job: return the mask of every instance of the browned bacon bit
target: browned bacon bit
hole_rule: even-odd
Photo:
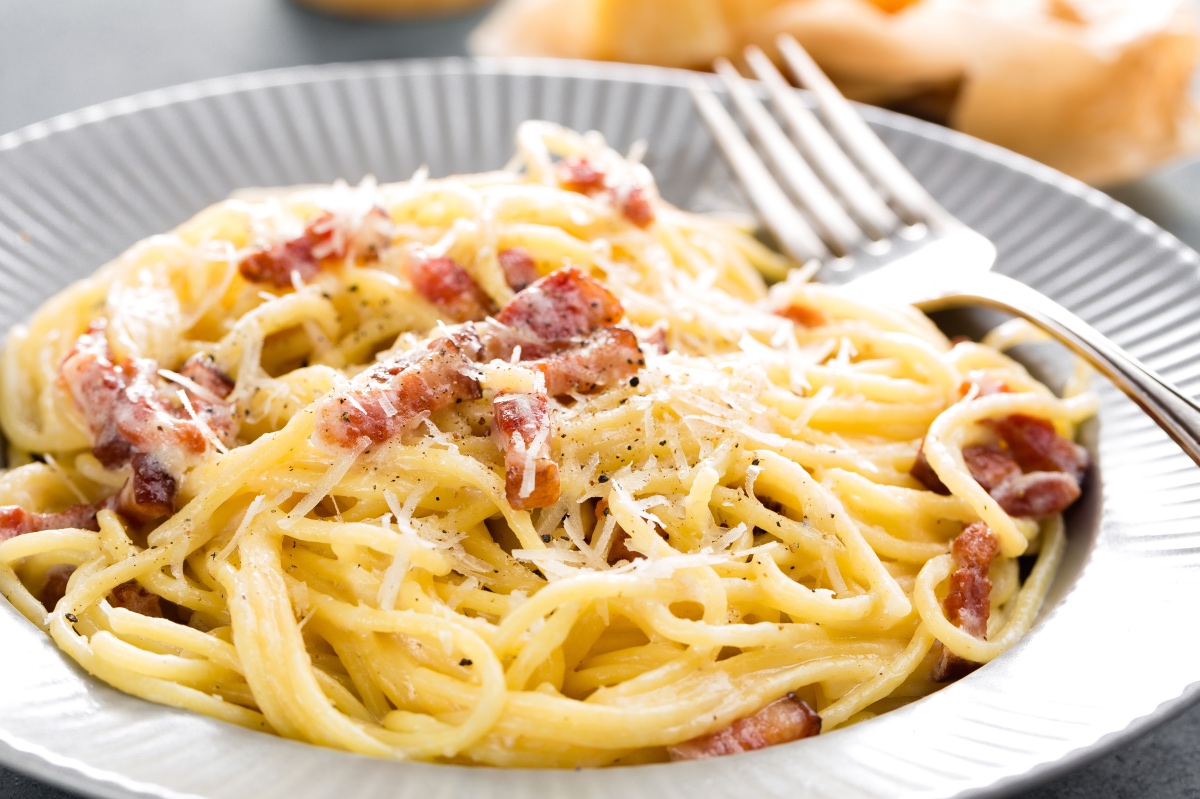
[[[814,328],[827,324],[829,320],[825,313],[818,308],[800,303],[793,303],[775,312],[779,316],[786,318],[798,325],[805,328]]]
[[[475,374],[475,368],[458,344],[448,336],[430,342],[426,349],[378,365],[370,371],[368,385],[353,387],[327,395],[317,402],[316,436],[328,446],[352,449],[364,435],[373,443],[381,443],[404,431],[429,414],[462,400],[481,397],[481,388]]]
[[[78,340],[63,362],[59,379],[83,415],[94,437],[93,453],[106,468],[115,468],[126,464],[135,452],[148,452],[160,449],[195,454],[203,453],[209,444],[198,425],[186,416],[182,408],[167,405],[155,384],[157,365],[143,358],[115,364],[105,336],[105,320],[95,320]]]
[[[616,526],[612,535],[607,561],[611,566],[624,561],[632,562],[645,556],[629,548],[630,535],[618,526]]]
[[[975,522],[965,528],[952,542],[951,551],[956,569],[950,576],[949,587],[943,606],[948,620],[964,632],[976,638],[985,639],[990,611],[990,593],[992,585],[988,575],[990,564],[999,551],[998,541],[984,522]],[[948,682],[956,680],[976,669],[980,664],[962,658],[943,648],[931,674],[936,682]]]
[[[1020,473],[1020,468],[1008,453],[996,447],[986,446],[971,446],[963,449],[962,453],[966,466],[976,481],[987,491],[998,485],[1010,476]],[[939,494],[946,495],[950,493],[930,465],[924,453],[923,441],[911,473],[914,477],[932,491]]]
[[[972,476],[988,493],[1007,480],[1022,473],[1020,467],[1009,453],[997,447],[976,445],[963,448],[962,452],[964,461]]]
[[[657,326],[652,329],[650,333],[642,336],[641,341],[643,344],[649,346],[656,354],[664,355],[671,351],[667,339],[666,328],[662,326]]]
[[[180,374],[195,383],[202,389],[217,399],[226,399],[235,386],[235,381],[215,366],[210,356],[196,355],[188,359],[180,369]]]
[[[170,515],[174,510],[178,486],[176,479],[153,455],[138,453],[131,458],[132,475],[117,495],[117,507],[123,514],[144,522],[150,522]]]
[[[189,398],[196,412],[223,443],[230,444],[234,436],[236,424],[233,403],[226,402],[236,383],[227,375],[215,366],[210,356],[198,354],[188,359],[180,370],[181,375],[196,384],[202,390],[198,392],[186,387]]]
[[[626,193],[621,204],[622,213],[628,220],[638,227],[645,228],[652,224],[656,218],[654,210],[643,189],[635,186]]]
[[[1073,474],[1060,471],[1036,471],[1024,473],[1012,453],[998,447],[981,445],[964,448],[962,454],[968,469],[974,478],[997,502],[1011,516],[1042,518],[1061,513],[1082,495],[1079,483]],[[922,448],[910,473],[931,490],[942,495],[950,493],[928,463]]]
[[[1031,472],[1011,476],[990,491],[991,495],[1004,510],[1012,516],[1038,518],[1049,517],[1063,512],[1081,496],[1080,485],[1073,475],[1063,472]]]
[[[75,528],[96,531],[99,527],[96,517],[100,510],[113,507],[114,503],[110,498],[96,503],[72,505],[58,512],[42,513],[28,511],[16,505],[0,506],[0,541],[28,533],[52,530]]]
[[[560,490],[558,466],[550,457],[551,427],[549,401],[543,390],[538,393],[499,393],[493,400],[493,434],[505,451],[506,496],[511,506],[519,510],[548,507],[558,501]]]
[[[366,260],[375,260],[392,244],[392,220],[381,206],[373,206],[354,227],[341,224],[334,218],[328,218],[313,227],[316,232],[323,237],[314,252],[319,258],[332,257],[342,258],[348,255]]]
[[[309,280],[319,271],[319,261],[313,254],[313,244],[306,235],[301,237],[277,244],[267,249],[250,254],[239,263],[239,271],[243,278],[251,282],[271,284],[279,288],[285,288],[292,285],[294,274],[302,282]]]
[[[556,176],[561,187],[566,190],[590,195],[603,190],[605,186],[606,176],[604,172],[593,165],[586,157],[578,156],[570,156],[556,164]]]
[[[460,322],[471,320],[481,320],[495,309],[491,300],[466,269],[451,258],[445,256],[430,258],[412,258],[407,262],[406,273],[416,292],[446,314],[450,321]]]
[[[736,721],[724,729],[667,747],[671,761],[704,759],[760,749],[817,735],[821,729],[821,718],[809,705],[791,693],[751,715]]]
[[[601,327],[614,324],[624,316],[624,310],[618,299],[600,282],[574,267],[566,267],[538,280],[507,303],[495,318],[502,324],[531,335],[546,342],[564,341],[586,336]]]
[[[589,393],[625,380],[638,372],[645,362],[636,337],[632,331],[619,327],[606,327],[595,332],[578,347],[562,350],[543,359],[525,362],[530,366],[541,371],[545,378],[548,396],[561,396],[573,393]]]
[[[514,247],[502,250],[498,254],[498,260],[505,277],[507,283],[514,292],[520,292],[526,289],[539,278],[539,273],[534,259],[527,250],[521,247]]]
[[[308,224],[301,235],[248,255],[239,265],[239,272],[247,281],[271,284],[279,288],[291,286],[297,277],[302,283],[310,280],[320,269],[323,258],[343,258],[348,254],[370,259],[375,258],[390,244],[391,238],[387,230],[388,215],[376,206],[368,212],[356,229],[348,230],[329,212],[322,212]]]
[[[924,440],[922,440],[913,466],[910,471],[911,475],[931,491],[941,495],[947,495],[951,493],[938,476],[929,463],[924,452]]]
[[[285,288],[293,284],[294,274],[302,283],[310,279],[320,270],[320,258],[313,252],[324,236],[316,229],[332,221],[332,214],[323,213],[310,223],[301,235],[293,239],[277,243],[270,247],[253,253],[244,258],[239,265],[239,272],[249,282],[268,283],[280,288]]]
[[[69,580],[77,567],[67,564],[57,564],[47,569],[43,585],[38,594],[38,599],[47,610],[53,610],[65,594],[67,589]]]
[[[163,617],[162,605],[158,596],[147,591],[135,581],[129,581],[113,588],[109,596],[109,601],[113,606],[127,609],[145,616]]]
[[[1051,422],[1045,419],[1016,414],[990,422],[1005,443],[1009,446],[1016,460],[1025,472],[1065,472],[1074,476],[1077,482],[1082,483],[1089,465],[1089,456],[1084,448],[1058,434]]]

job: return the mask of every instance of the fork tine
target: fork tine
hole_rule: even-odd
[[[691,83],[690,89],[696,106],[702,118],[757,209],[766,228],[774,235],[783,251],[806,267],[804,271],[815,272],[818,265],[812,260],[829,258],[831,253],[775,181],[712,90],[701,81],[697,80]]]
[[[947,215],[900,163],[793,37],[785,34],[779,36],[776,41],[783,58],[800,84],[812,91],[829,125],[862,167],[890,194],[908,221],[940,225],[948,219]]]
[[[749,88],[745,80],[727,59],[718,58],[714,66],[751,133],[776,167],[776,177],[782,177],[785,184],[791,188],[826,243],[839,255],[848,254],[853,247],[863,240],[863,233],[843,209],[840,203],[813,171]]]
[[[751,69],[763,84],[780,116],[791,130],[793,139],[815,171],[846,200],[851,213],[856,216],[871,238],[878,240],[883,238],[900,225],[900,221],[807,106],[802,103],[792,87],[759,47],[751,46],[746,49],[745,58]]]

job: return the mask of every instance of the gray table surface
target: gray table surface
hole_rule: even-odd
[[[0,0],[0,133],[84,106],[173,84],[261,69],[329,62],[465,54],[465,38],[481,15],[403,24],[361,24],[314,14],[280,0]],[[1148,734],[1021,796],[1027,799],[1059,799],[1200,796],[1200,709],[1198,705]],[[1200,161],[1177,164],[1140,181],[1110,189],[1112,195],[1169,230],[1191,246],[1200,249]],[[70,799],[73,795],[0,767],[0,799]]]

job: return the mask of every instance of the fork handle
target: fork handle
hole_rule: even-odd
[[[1070,348],[1108,378],[1146,412],[1200,466],[1200,404],[1146,366],[1076,315],[1039,292],[1012,278],[993,272],[986,272],[972,276],[936,299],[919,304],[924,311],[966,306],[986,306],[1005,311],[1024,318]]]

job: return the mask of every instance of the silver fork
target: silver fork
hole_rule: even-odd
[[[965,306],[986,306],[1023,317],[1077,353],[1120,388],[1169,434],[1196,463],[1200,465],[1200,405],[1071,312],[1030,287],[991,270],[997,256],[994,244],[950,215],[913,178],[795,40],[783,35],[777,42],[783,59],[801,86],[810,89],[824,126],[759,48],[748,48],[745,57],[790,133],[785,133],[735,68],[723,58],[714,65],[736,109],[790,194],[782,188],[715,94],[699,79],[691,86],[695,105],[765,225],[783,250],[823,282],[846,285],[859,292],[917,306],[926,311]]]

